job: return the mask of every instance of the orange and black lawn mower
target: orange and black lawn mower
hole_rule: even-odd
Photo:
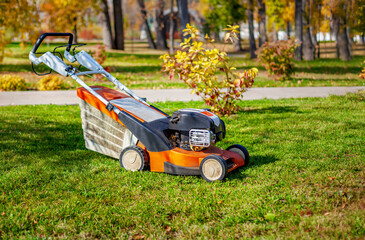
[[[201,175],[206,181],[210,182],[224,179],[227,173],[248,164],[249,154],[246,148],[237,144],[230,146],[225,150],[215,147],[215,144],[225,138],[226,131],[224,122],[216,115],[206,109],[181,109],[175,112],[170,116],[138,96],[109,73],[93,58],[85,51],[76,51],[77,48],[86,44],[72,44],[73,38],[72,33],[44,33],[37,41],[29,55],[35,73],[34,65],[44,64],[51,69],[47,74],[54,71],[66,77],[69,76],[83,87],[77,88],[77,96],[81,99],[80,104],[82,123],[86,148],[103,154],[118,159],[122,168],[132,171],[148,169],[153,172],[162,172],[179,175]],[[89,86],[79,77],[89,75],[100,74],[115,84],[119,91],[101,86]],[[55,47],[52,52],[37,52],[38,48],[46,37],[68,37],[68,44]],[[69,66],[63,61],[63,57],[70,62]],[[60,51],[61,47],[65,48],[63,56]],[[77,62],[80,66],[76,67],[73,63]]]

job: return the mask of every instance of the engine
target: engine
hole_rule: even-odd
[[[171,133],[170,139],[174,146],[179,147],[186,150],[200,150],[206,148],[215,143],[222,140],[225,136],[226,131],[224,122],[216,115],[207,110],[201,109],[182,109],[173,113],[170,120],[169,125],[169,129]]]

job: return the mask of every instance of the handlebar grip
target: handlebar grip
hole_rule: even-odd
[[[57,36],[64,37],[69,37],[68,44],[72,44],[73,40],[73,35],[70,33],[43,33],[36,42],[31,51],[32,53],[36,53],[36,52],[38,48],[46,37],[51,36],[59,37]],[[71,45],[67,46],[66,50],[69,51],[71,47]]]

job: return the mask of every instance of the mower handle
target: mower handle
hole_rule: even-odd
[[[68,51],[70,50],[72,42],[73,42],[73,35],[70,33],[43,33],[36,42],[31,51],[31,53],[36,53],[37,50],[45,38],[49,36],[62,37],[69,37],[68,44],[67,48],[65,49]]]

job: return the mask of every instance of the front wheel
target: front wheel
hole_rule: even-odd
[[[238,144],[234,144],[234,145],[229,146],[226,150],[237,153],[244,159],[244,166],[247,166],[249,164],[249,160],[250,158],[248,150],[243,146]]]
[[[130,171],[139,171],[143,170],[147,161],[147,155],[143,149],[137,146],[131,146],[126,148],[121,152],[120,159],[119,158],[120,166],[123,168]]]
[[[200,173],[203,178],[204,179],[208,182],[223,180],[227,173],[227,164],[225,160],[221,157],[217,155],[212,155],[205,157],[202,161],[200,165]]]

